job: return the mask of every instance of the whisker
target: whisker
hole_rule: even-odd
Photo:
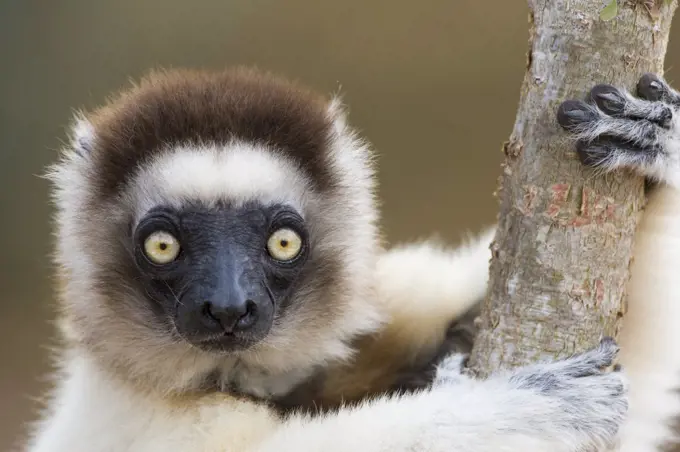
[[[186,307],[177,296],[172,289],[165,279],[163,282],[173,297],[176,303],[176,304],[181,306]]]

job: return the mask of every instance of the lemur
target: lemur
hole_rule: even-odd
[[[70,143],[50,172],[56,209],[56,263],[58,267],[61,346],[48,405],[25,449],[30,452],[165,451],[362,451],[573,452],[612,445],[628,408],[627,383],[621,370],[610,369],[619,347],[607,337],[596,348],[567,359],[499,371],[484,380],[464,375],[465,353],[438,354],[451,322],[471,314],[486,288],[491,231],[458,252],[445,251],[425,244],[386,250],[380,236],[375,195],[374,158],[370,146],[349,126],[341,101],[326,98],[292,82],[253,69],[239,68],[216,72],[181,70],[153,72],[94,112],[78,116]],[[326,375],[320,385],[349,382],[350,391],[322,389],[328,400],[351,393],[375,394],[319,414],[295,410],[282,413],[274,404],[314,379],[321,368]],[[400,374],[435,361],[432,381],[405,391],[379,391],[399,384]]]

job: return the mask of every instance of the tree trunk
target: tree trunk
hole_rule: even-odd
[[[583,98],[595,83],[609,83],[632,89],[643,72],[662,72],[672,15],[677,5],[666,0],[619,0],[618,5],[607,0],[530,0],[530,52],[514,129],[504,148],[506,157],[500,182],[500,207],[499,226],[492,249],[489,294],[482,311],[480,328],[470,360],[470,368],[481,377],[500,367],[510,368],[545,358],[560,358],[596,345],[602,335],[617,336],[624,310],[624,294],[629,275],[633,239],[639,212],[644,202],[642,179],[628,173],[618,172],[602,176],[582,167],[576,156],[573,143],[566,139],[556,121],[556,108],[566,98]]]

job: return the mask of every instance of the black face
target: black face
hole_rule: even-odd
[[[303,220],[298,213],[286,206],[263,206],[259,204],[249,204],[238,208],[223,206],[209,209],[201,206],[187,207],[178,212],[161,206],[152,210],[140,221],[134,233],[135,257],[147,294],[160,315],[170,316],[179,334],[186,340],[202,349],[214,351],[232,351],[246,348],[264,338],[270,330],[276,310],[286,299],[308,255],[308,239]]]

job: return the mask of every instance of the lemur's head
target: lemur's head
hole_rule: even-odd
[[[190,388],[220,369],[231,369],[237,362],[274,373],[317,364],[348,354],[346,342],[353,334],[373,328],[377,320],[376,308],[370,304],[371,278],[377,244],[373,173],[370,150],[348,127],[337,100],[327,100],[294,84],[254,70],[241,68],[222,72],[174,71],[153,73],[93,113],[77,118],[72,143],[51,173],[57,209],[58,243],[56,257],[65,283],[61,299],[67,335],[107,367],[132,379],[146,379],[169,391]]]

